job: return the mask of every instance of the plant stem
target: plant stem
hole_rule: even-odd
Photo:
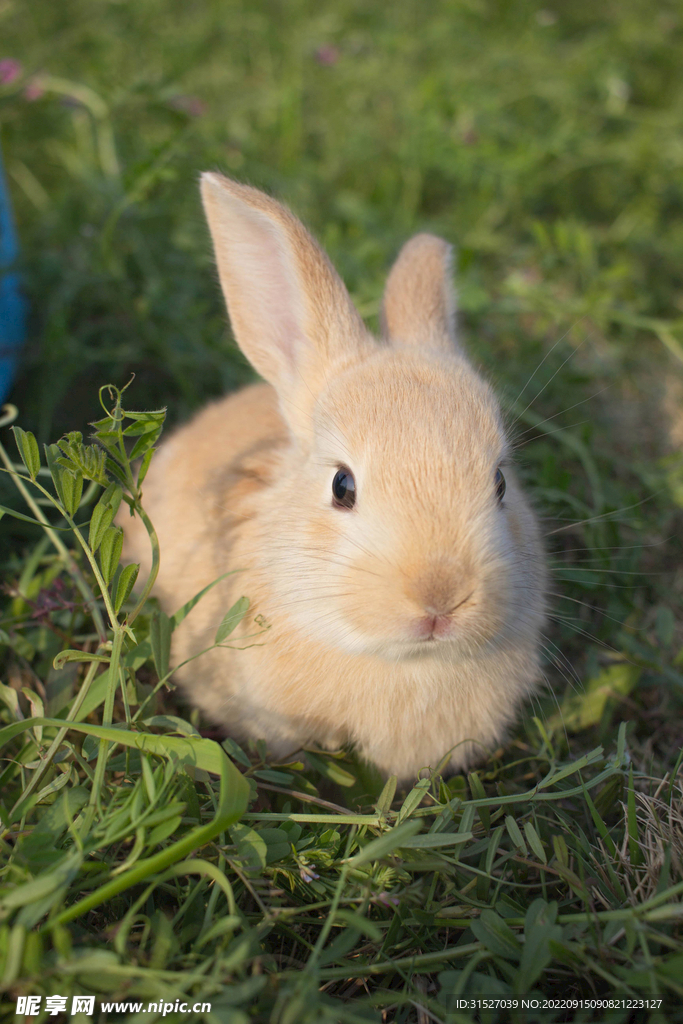
[[[106,627],[95,597],[80,569],[74,559],[72,554],[59,536],[51,527],[49,522],[42,509],[37,504],[24,484],[22,477],[16,471],[3,446],[0,442],[0,457],[12,479],[36,518],[42,523],[46,533],[54,546],[63,559],[66,569],[72,577],[83,597],[87,608],[93,619],[101,643],[106,641]],[[44,493],[52,499],[51,495],[41,487]]]
[[[114,630],[114,635],[110,665],[108,686],[104,706],[102,724],[105,726],[110,725],[113,719],[113,711],[116,691],[120,673],[120,662],[125,631],[123,627],[117,625]],[[100,796],[105,773],[109,747],[109,740],[100,739],[97,762],[88,808],[85,813],[82,833],[85,837],[89,831]]]
[[[67,725],[56,734],[41,764],[36,770],[21,796],[12,809],[11,814],[12,820],[14,820],[14,813],[35,788],[50,764],[54,755],[61,744],[68,731]],[[100,662],[91,662],[85,678],[77,696],[68,712],[65,721],[70,722],[74,720],[88,692],[98,666]]]
[[[133,610],[127,618],[127,623],[130,627],[145,605],[157,577],[160,563],[160,552],[158,538],[153,525],[147,514],[136,500],[135,510],[140,517],[147,531],[150,541],[152,549],[152,565],[145,586],[139,599]]]

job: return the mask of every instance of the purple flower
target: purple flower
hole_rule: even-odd
[[[0,59],[0,85],[9,85],[17,79],[22,74],[23,68],[21,62],[11,58]]]
[[[300,875],[303,881],[309,883],[315,879],[319,879],[320,876],[308,866],[300,868]]]
[[[318,63],[324,66],[332,66],[338,62],[340,55],[339,50],[334,45],[326,44],[319,47],[315,52],[315,58]]]
[[[175,109],[183,112],[193,117],[197,117],[202,116],[205,112],[206,107],[203,101],[197,97],[181,95],[173,98],[169,101],[169,105]]]
[[[400,901],[398,897],[392,896],[385,892],[382,892],[376,897],[378,901],[387,906],[393,906],[397,907],[400,905]]]
[[[29,101],[34,101],[40,99],[44,93],[44,89],[38,78],[33,79],[29,80],[23,91],[24,98]]]

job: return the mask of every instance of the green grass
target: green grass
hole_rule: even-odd
[[[614,1021],[682,1020],[683,751],[683,163],[683,20],[678,3],[547,3],[435,0],[432,4],[242,0],[26,3],[0,3],[0,56],[22,60],[22,77],[0,88],[0,132],[23,245],[22,269],[33,312],[26,361],[12,399],[41,446],[102,416],[97,388],[135,378],[123,401],[135,409],[167,407],[169,423],[181,421],[208,399],[251,378],[230,338],[197,196],[197,173],[213,167],[272,191],[291,204],[323,241],[370,324],[375,325],[385,270],[405,237],[426,227],[456,242],[462,330],[473,358],[496,384],[517,440],[520,469],[544,519],[554,575],[543,690],[508,741],[468,777],[433,777],[399,793],[345,752],[310,751],[291,764],[271,764],[262,746],[218,745],[166,684],[171,621],[137,590],[117,608],[116,531],[96,543],[102,487],[86,483],[78,511],[59,465],[57,493],[45,460],[37,479],[63,511],[32,483],[10,434],[1,431],[10,466],[26,478],[33,510],[3,472],[0,503],[65,528],[64,512],[81,525],[83,540],[4,515],[0,526],[2,570],[0,730],[0,982],[8,1021],[20,995],[92,993],[100,1000],[211,1002],[206,1022],[284,1024],[603,1019],[600,1008],[539,1015],[467,1010],[455,1000],[477,996],[656,999],[661,1009],[626,1011]],[[60,453],[74,471],[80,450]],[[133,476],[125,493],[140,507]]]

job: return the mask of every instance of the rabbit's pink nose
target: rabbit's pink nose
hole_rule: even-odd
[[[456,610],[465,604],[472,596],[472,592],[446,611],[440,610],[432,606],[425,606],[426,615],[422,616],[415,624],[415,635],[418,640],[439,640],[448,639],[454,631],[454,614]]]
[[[452,620],[449,614],[429,614],[418,620],[416,632],[418,639],[424,640],[437,639],[442,639],[450,632],[452,625]]]

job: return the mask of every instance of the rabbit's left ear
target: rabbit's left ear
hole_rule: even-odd
[[[388,341],[400,344],[452,351],[457,348],[455,317],[456,307],[452,281],[452,247],[441,238],[423,232],[415,236],[404,245],[388,277],[384,295],[381,318],[383,334]]]
[[[202,199],[214,245],[219,276],[237,343],[257,371],[276,388],[285,418],[296,437],[309,435],[313,403],[332,373],[366,357],[376,348],[342,281],[319,245],[288,209],[260,191],[213,173],[203,173],[201,180]]]

